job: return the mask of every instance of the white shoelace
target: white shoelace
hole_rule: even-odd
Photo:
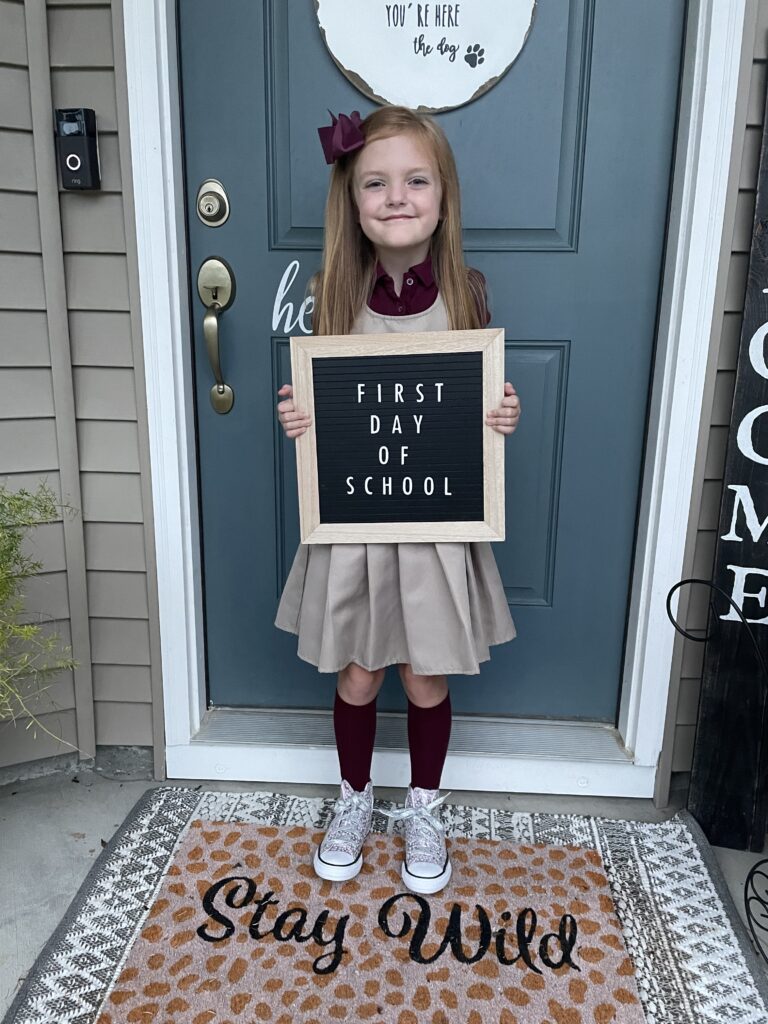
[[[333,807],[334,817],[330,825],[326,839],[329,843],[348,842],[356,845],[360,838],[361,822],[346,816],[356,811],[363,811],[367,812],[370,808],[367,800],[362,792],[354,791],[346,798],[337,797]],[[344,815],[344,817],[335,817],[337,815]]]
[[[354,791],[346,798],[338,797],[334,803],[333,814],[349,811],[353,809],[368,809],[368,802],[363,792]]]
[[[450,791],[440,797],[436,798],[427,804],[417,807],[405,807],[392,811],[381,811],[384,815],[395,820],[404,820],[412,818],[418,818],[423,820],[441,831],[445,832],[445,827],[442,822],[431,814],[431,811],[445,800],[450,793]]]

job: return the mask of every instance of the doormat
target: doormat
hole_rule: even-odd
[[[362,872],[352,881],[331,884],[315,877],[310,857],[331,816],[334,800],[265,793],[216,793],[164,787],[147,792],[100,856],[7,1014],[4,1024],[240,1024],[371,1020],[397,1024],[703,1024],[764,1024],[768,1019],[768,980],[742,926],[706,838],[686,811],[660,824],[443,805],[443,814],[454,870],[449,886],[434,896],[418,896],[405,889],[398,873],[404,845],[400,828],[380,812],[396,805],[377,800]]]
[[[449,1018],[480,1024],[488,1016],[512,1024],[520,1012],[536,1022],[554,1017],[644,1024],[633,974],[598,853],[573,846],[512,845],[498,840],[458,837],[450,841],[455,880],[441,896],[421,897],[405,891],[399,872],[404,842],[401,836],[370,837],[364,849],[365,865],[356,879],[339,884],[318,880],[311,865],[312,852],[324,833],[309,828],[209,822],[193,822],[170,867],[137,938],[98,1017],[98,1024],[176,1014],[199,1021],[220,1019],[217,1008],[224,1003],[225,1015],[290,1024],[296,1011],[315,1024],[328,1020],[391,1020],[414,1024],[425,1016],[437,1024],[448,1024]]]

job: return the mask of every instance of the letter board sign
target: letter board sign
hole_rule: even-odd
[[[311,428],[296,441],[302,543],[504,540],[504,437],[485,424],[486,412],[498,405],[503,395],[504,331],[484,330],[398,334],[291,337],[291,355],[295,404],[312,416]]]

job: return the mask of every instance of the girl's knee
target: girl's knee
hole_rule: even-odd
[[[403,686],[410,701],[420,707],[431,707],[442,702],[448,692],[447,680],[445,675],[421,675],[414,673],[410,664],[406,663],[398,666],[400,676]]]
[[[338,676],[337,689],[342,699],[349,703],[358,705],[368,703],[375,698],[383,682],[386,670],[382,668],[374,671],[370,671],[353,662],[339,672]]]

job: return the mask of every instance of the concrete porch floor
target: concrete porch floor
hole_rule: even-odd
[[[144,791],[157,785],[200,786],[205,789],[235,791],[261,790],[296,793],[313,796],[337,796],[336,787],[314,785],[242,784],[175,780],[171,783],[158,783],[123,772],[111,774],[99,769],[75,769],[0,787],[0,857],[4,894],[0,912],[0,1017],[5,1013],[18,988],[66,910],[95,859]],[[672,816],[682,804],[681,799],[661,811],[648,800],[578,798],[524,794],[487,793],[452,790],[449,802],[524,811],[536,810],[660,822]],[[750,867],[764,855],[715,847],[716,856],[743,921],[743,885]],[[376,787],[377,798],[402,800],[402,791]]]

